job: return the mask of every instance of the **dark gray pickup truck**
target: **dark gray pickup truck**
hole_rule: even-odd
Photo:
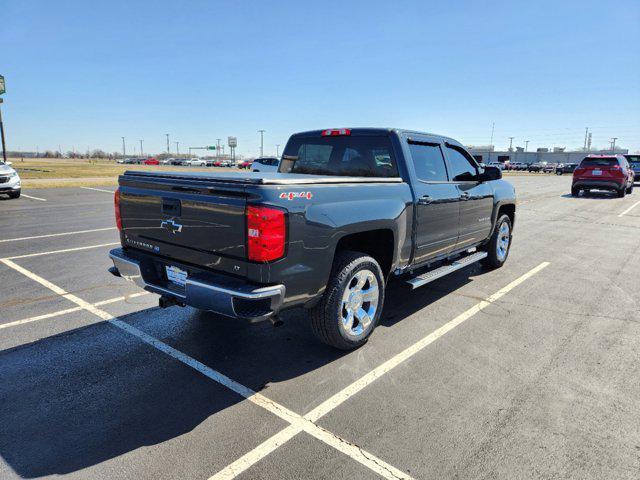
[[[109,252],[114,264],[110,271],[160,296],[160,306],[185,305],[251,321],[270,319],[275,322],[280,311],[293,307],[309,308],[312,328],[321,341],[338,348],[351,349],[364,344],[381,317],[386,283],[397,276],[416,288],[479,260],[492,267],[500,267],[507,260],[515,217],[515,192],[511,184],[502,180],[500,169],[480,166],[458,141],[437,135],[397,129],[360,128],[311,131],[293,135],[285,146],[278,173],[233,173],[128,171],[120,177],[115,199],[116,220],[123,246]]]

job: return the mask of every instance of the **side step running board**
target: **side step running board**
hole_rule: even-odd
[[[411,285],[413,290],[426,284],[451,273],[483,259],[488,256],[487,252],[477,252],[454,261],[451,264],[445,265],[412,278],[406,281]]]

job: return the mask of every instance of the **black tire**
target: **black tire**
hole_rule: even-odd
[[[310,310],[311,324],[313,332],[319,340],[328,345],[343,350],[352,350],[364,345],[378,323],[383,309],[385,288],[383,273],[377,261],[373,258],[363,253],[351,251],[342,251],[336,256],[327,288],[320,302]],[[342,298],[353,279],[355,274],[366,269],[376,277],[378,291],[378,304],[371,322],[361,336],[351,337],[346,334],[341,326],[342,322],[343,308]]]
[[[571,190],[571,195],[575,197],[577,197],[579,195],[580,189],[575,187],[572,187]]]
[[[498,218],[494,230],[488,243],[483,248],[488,254],[488,256],[482,260],[482,263],[489,268],[501,268],[506,261],[508,257],[510,249],[512,237],[512,226],[511,221],[508,215],[504,214]],[[508,226],[508,244],[504,255],[502,258],[498,253],[498,243],[501,237],[500,232],[504,223]]]
[[[12,192],[8,194],[10,199],[15,199],[19,198],[21,194],[21,190],[16,191],[18,192]]]
[[[634,185],[633,183],[627,188],[626,193],[628,194],[632,194],[633,192]]]
[[[617,190],[617,196],[620,198],[624,198],[626,194],[627,190],[626,187],[622,187],[621,189]]]

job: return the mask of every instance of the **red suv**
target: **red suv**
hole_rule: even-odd
[[[634,173],[623,155],[589,155],[583,159],[579,166],[574,171],[571,192],[573,196],[577,196],[581,190],[586,191],[594,189],[615,191],[619,197],[624,197],[626,193],[632,193],[634,181]]]
[[[143,162],[144,165],[159,165],[159,161],[158,159],[154,157],[152,157],[145,159]]]

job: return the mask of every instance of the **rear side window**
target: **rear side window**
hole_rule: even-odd
[[[448,146],[446,148],[448,161],[449,159],[450,175],[452,181],[476,181],[478,177],[477,170],[474,163],[464,154],[456,148]]]
[[[640,165],[640,155],[626,155],[625,157],[631,165],[635,165],[636,166]]]
[[[409,146],[417,178],[423,181],[448,181],[447,173],[444,158],[440,146],[437,144],[415,142],[409,141]]]
[[[308,137],[294,136],[286,146],[278,172],[323,175],[350,176],[381,177],[398,177],[398,171],[389,137],[385,136],[347,136]]]
[[[590,167],[596,167],[615,166],[619,165],[617,157],[602,157],[600,158],[584,158],[580,165],[581,168]]]

